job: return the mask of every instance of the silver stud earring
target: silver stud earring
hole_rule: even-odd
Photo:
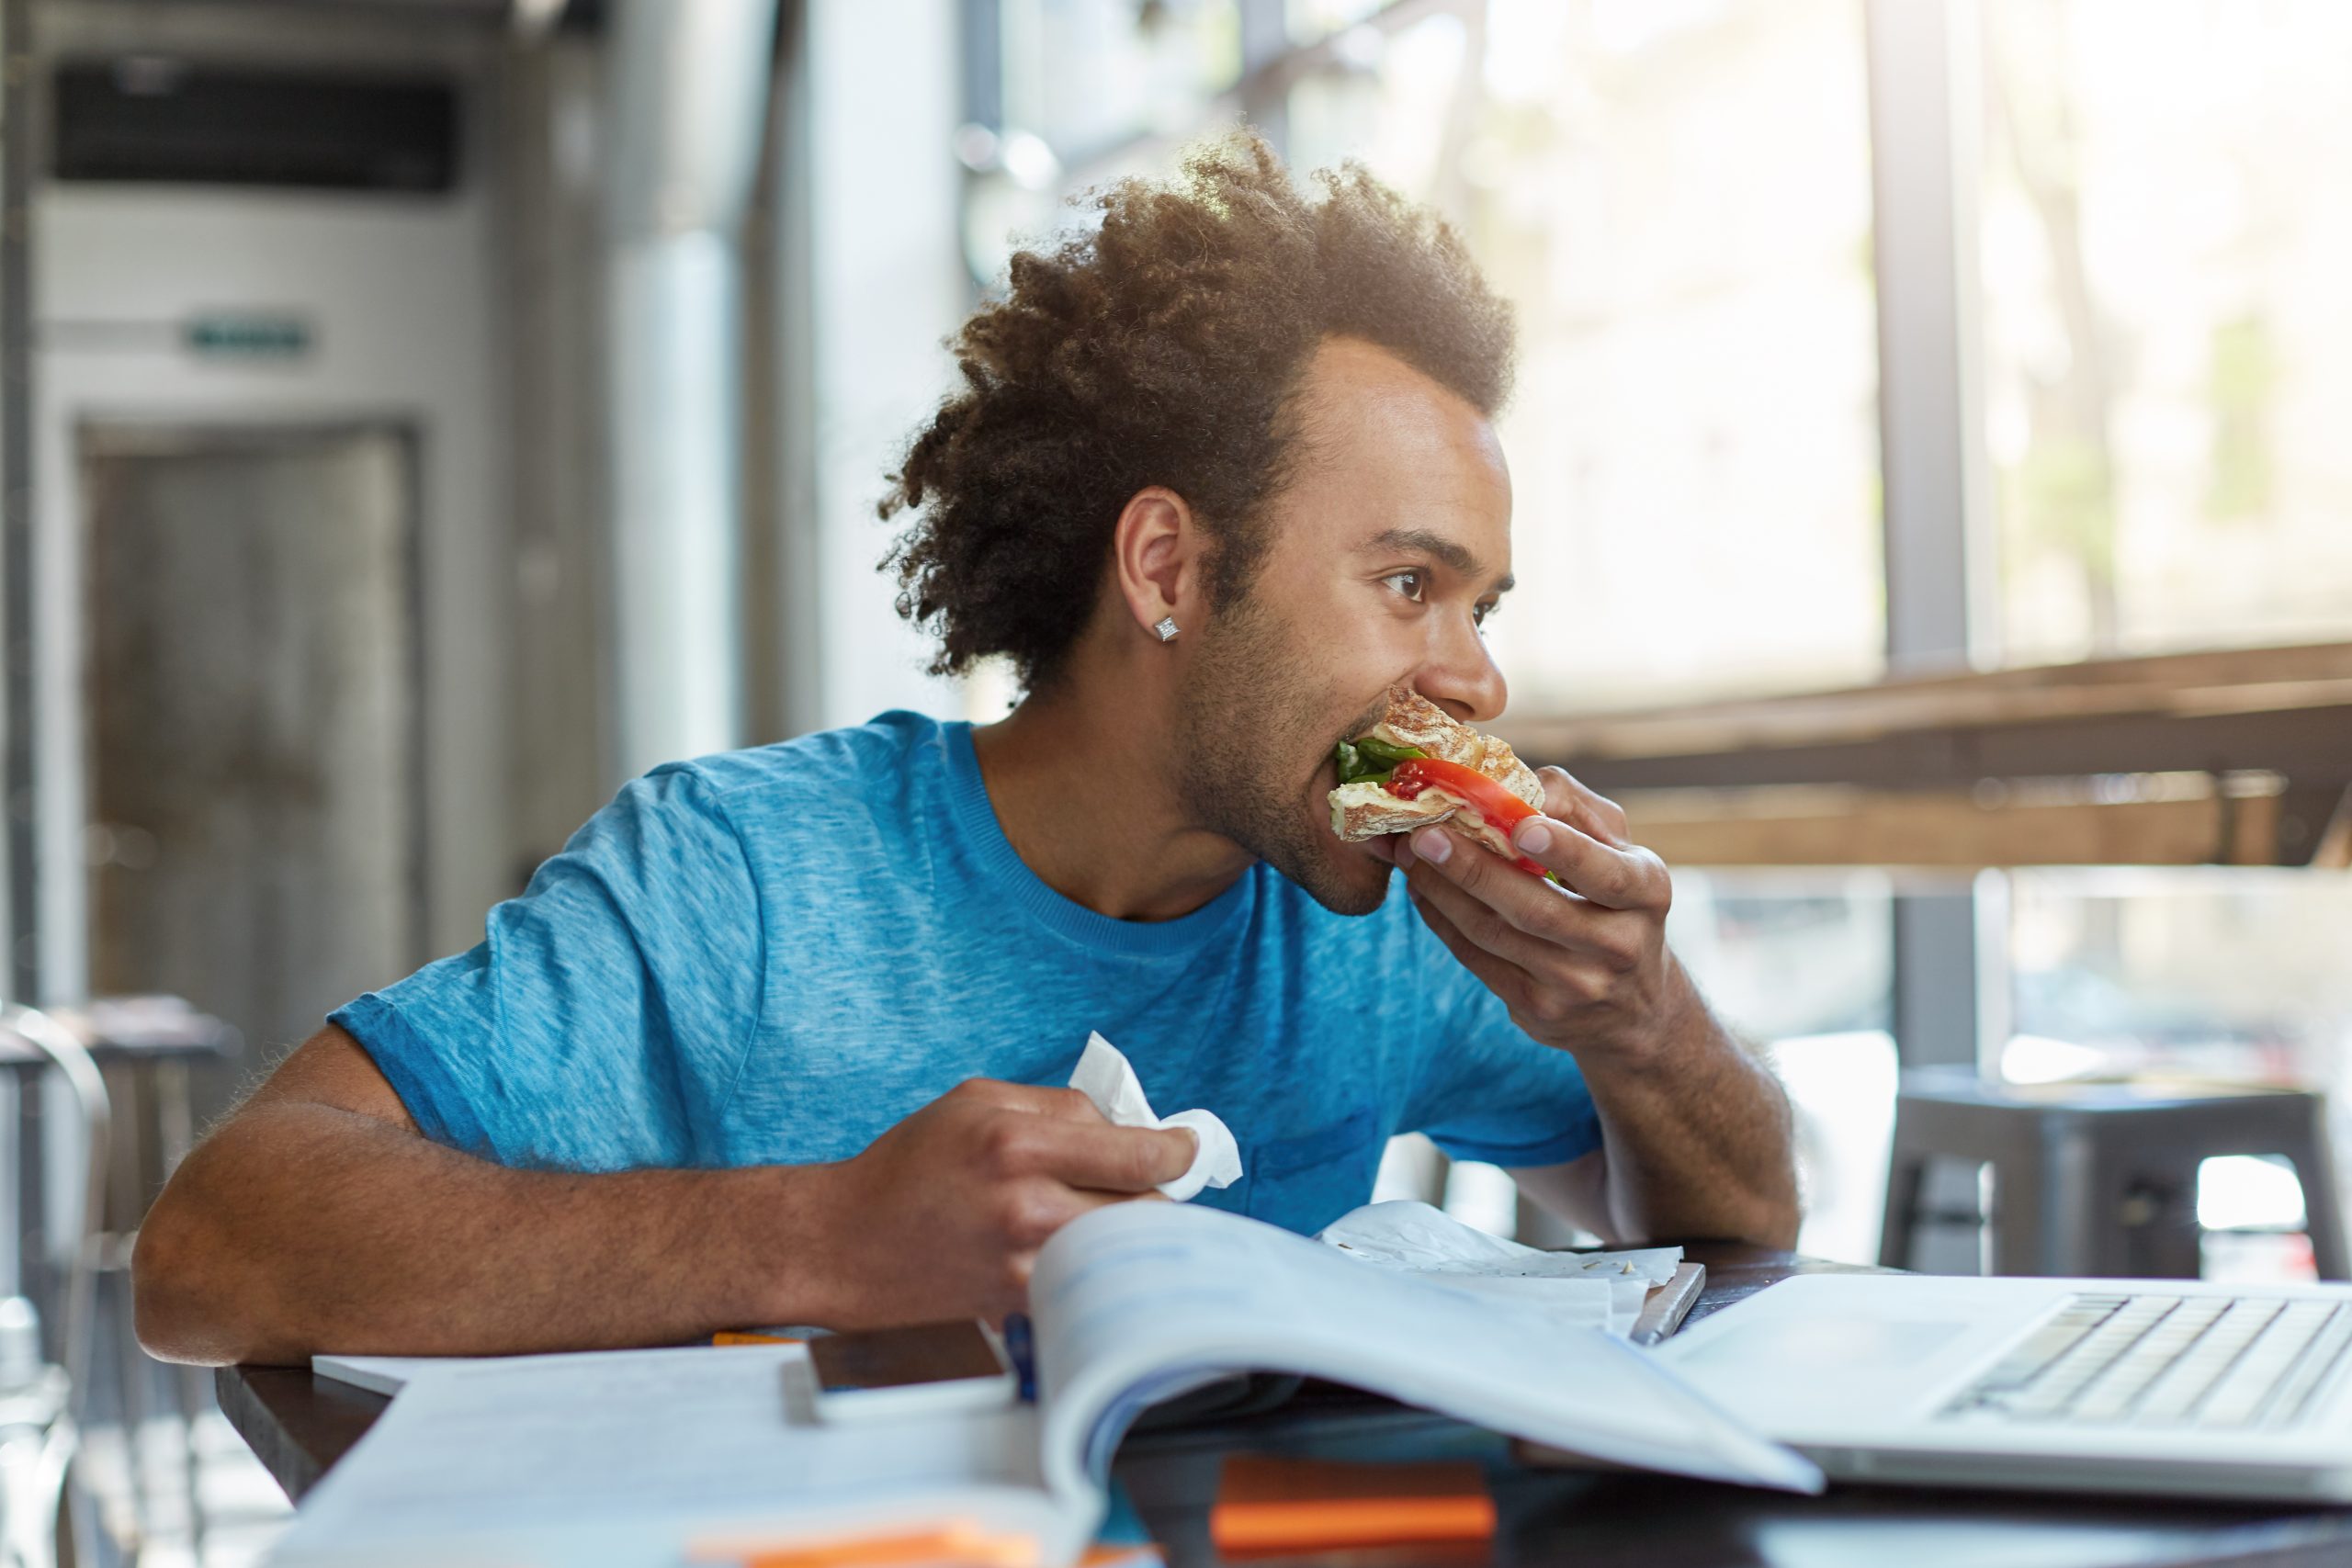
[[[1164,616],[1153,626],[1153,630],[1163,643],[1174,641],[1179,634],[1178,625],[1172,616]]]

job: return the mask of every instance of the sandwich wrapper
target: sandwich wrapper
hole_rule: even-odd
[[[1606,1329],[1622,1337],[1629,1333],[1651,1288],[1669,1282],[1683,1255],[1679,1247],[1582,1253],[1544,1251],[1480,1231],[1424,1202],[1397,1199],[1362,1206],[1327,1226],[1317,1238],[1368,1265],[1410,1273],[1451,1288],[1535,1304],[1566,1323]]]
[[[1185,1110],[1163,1118],[1154,1114],[1134,1069],[1123,1054],[1098,1032],[1091,1032],[1069,1085],[1085,1094],[1105,1119],[1116,1125],[1159,1129],[1182,1127],[1194,1133],[1197,1145],[1193,1162],[1182,1175],[1158,1187],[1171,1201],[1188,1201],[1205,1188],[1226,1189],[1244,1174],[1237,1141],[1221,1119],[1208,1110]]]

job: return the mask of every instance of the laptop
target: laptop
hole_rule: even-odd
[[[1653,1352],[1735,1417],[1803,1451],[1835,1479],[2256,1499],[2352,1502],[2352,1285],[2252,1287],[2189,1281],[1949,1277],[1858,1273],[1796,1276],[1699,1322]]]

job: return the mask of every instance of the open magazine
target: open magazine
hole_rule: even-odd
[[[797,1348],[636,1352],[456,1363],[411,1374],[390,1410],[310,1497],[276,1562],[411,1560],[667,1564],[825,1538],[945,1525],[1031,1544],[1041,1566],[1074,1562],[1102,1522],[1110,1462],[1120,1439],[1145,1407],[1236,1371],[1296,1372],[1347,1383],[1510,1434],[1627,1465],[1792,1490],[1818,1490],[1822,1476],[1808,1461],[1741,1427],[1643,1352],[1599,1329],[1565,1326],[1543,1308],[1357,1262],[1337,1249],[1245,1218],[1181,1204],[1129,1202],[1100,1209],[1064,1227],[1043,1250],[1032,1288],[1039,1400],[1004,1412],[826,1427],[792,1407]]]
[[[1091,1528],[1113,1450],[1143,1408],[1216,1377],[1249,1371],[1302,1373],[1348,1384],[1488,1427],[1631,1466],[1796,1490],[1819,1490],[1821,1474],[1808,1460],[1746,1430],[1644,1354],[1598,1329],[1566,1329],[1541,1308],[1461,1290],[1436,1280],[1365,1267],[1327,1247],[1264,1224],[1195,1207],[1115,1204],[1076,1220],[1044,1250],[1031,1291],[1038,1338],[1043,1480]]]

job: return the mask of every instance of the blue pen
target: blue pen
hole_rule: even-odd
[[[1019,1397],[1024,1402],[1035,1404],[1036,1397],[1034,1338],[1030,1319],[1024,1314],[1009,1314],[1004,1321],[1003,1345],[1017,1374]]]

